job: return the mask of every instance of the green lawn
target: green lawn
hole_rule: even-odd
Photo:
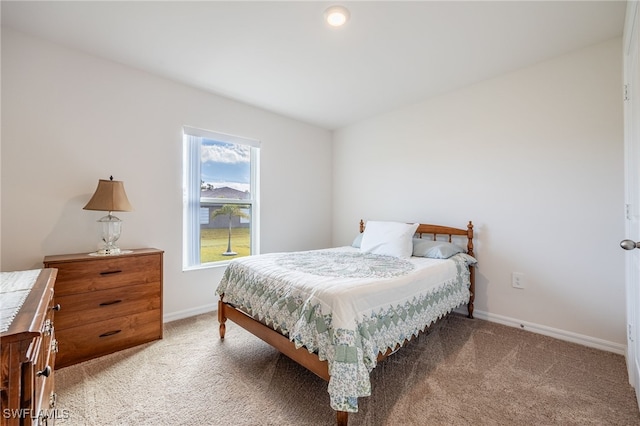
[[[232,228],[231,233],[231,250],[238,254],[235,256],[223,256],[222,253],[226,252],[228,243],[228,228],[220,229],[207,229],[201,229],[201,263],[205,263],[226,260],[230,260],[237,257],[246,256],[250,255],[250,235],[249,228]]]

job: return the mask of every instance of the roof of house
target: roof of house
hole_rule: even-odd
[[[247,191],[241,191],[225,186],[224,187],[214,188],[209,188],[201,190],[201,197],[210,198],[216,198],[239,199],[241,200],[250,198],[250,193]]]

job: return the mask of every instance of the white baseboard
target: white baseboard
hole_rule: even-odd
[[[198,307],[175,312],[170,313],[163,315],[163,322],[165,323],[194,316],[205,313],[208,313],[216,310],[218,306],[216,302],[215,304],[204,305]]]
[[[474,317],[480,319],[502,324],[566,341],[626,356],[626,346],[621,344],[571,332],[533,323],[522,321],[517,319],[489,313],[481,311],[474,310]]]

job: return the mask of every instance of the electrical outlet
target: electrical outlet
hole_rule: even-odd
[[[524,273],[518,272],[512,272],[512,287],[520,289],[524,289],[525,288],[525,284]]]

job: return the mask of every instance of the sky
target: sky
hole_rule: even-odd
[[[203,181],[210,183],[217,187],[227,186],[242,191],[248,191],[250,188],[250,147],[245,145],[226,143],[203,139],[202,143],[201,158],[201,177]]]

